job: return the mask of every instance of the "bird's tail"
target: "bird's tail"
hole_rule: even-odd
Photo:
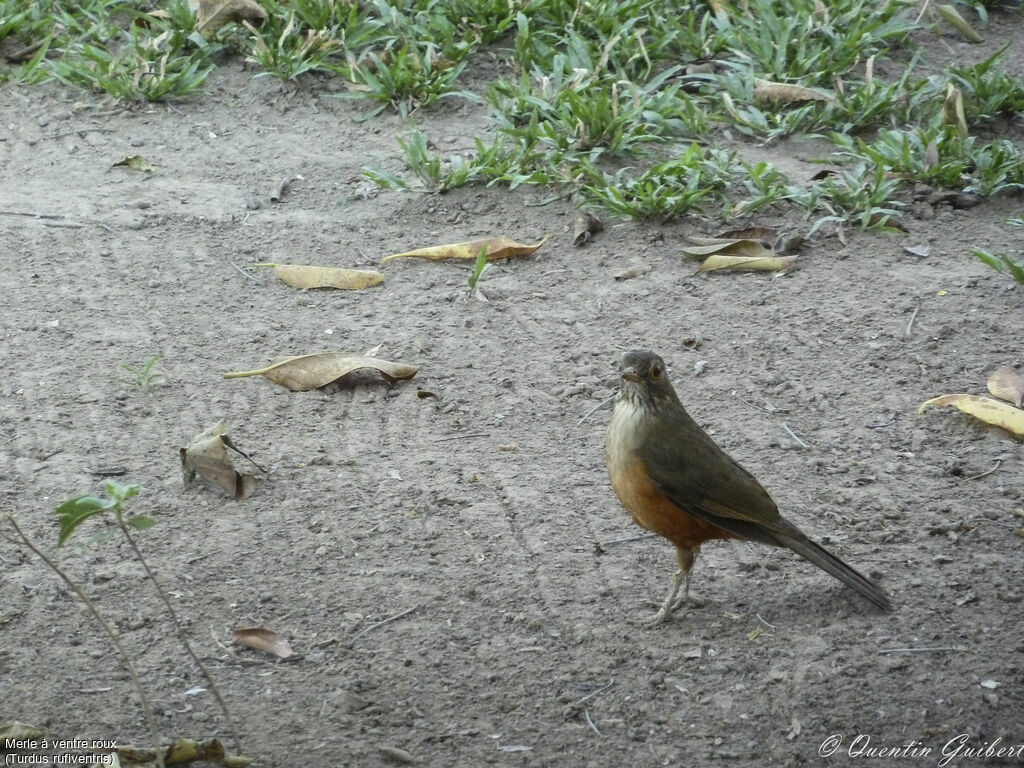
[[[802,534],[792,536],[776,533],[775,536],[783,546],[787,547],[855,590],[883,611],[890,612],[893,608],[890,598],[882,588],[821,546]]]

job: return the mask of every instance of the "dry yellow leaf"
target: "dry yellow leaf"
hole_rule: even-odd
[[[234,640],[239,643],[277,656],[281,658],[286,658],[294,654],[285,638],[274,631],[261,627],[250,627],[233,630]]]
[[[989,424],[1000,427],[1019,437],[1024,437],[1024,411],[1002,402],[981,396],[969,394],[951,394],[931,399],[923,403],[918,409],[919,414],[930,406],[952,406]]]
[[[328,352],[274,359],[270,365],[262,369],[222,374],[225,379],[248,377],[260,375],[293,391],[306,391],[327,385],[357,370],[370,369],[378,371],[388,382],[412,378],[419,370],[416,366],[388,361],[370,357],[342,352]]]
[[[242,22],[247,21],[254,22],[257,26],[267,19],[267,13],[260,4],[252,0],[191,0],[190,5],[196,14],[195,30],[201,34],[205,39],[209,39],[218,29],[231,22]]]
[[[983,42],[982,36],[974,30],[971,26],[959,13],[953,5],[944,4],[942,5],[936,5],[936,10],[941,17],[958,31],[968,42],[975,43]]]
[[[715,254],[752,258],[769,258],[777,256],[774,252],[764,246],[761,242],[751,239],[689,238],[694,241],[701,240],[704,244],[682,248],[683,254],[688,257],[702,259]]]
[[[604,228],[603,222],[591,213],[584,211],[579,211],[574,219],[573,234],[573,244],[576,246],[582,246],[591,239],[594,234],[601,232]]]
[[[962,93],[959,88],[948,82],[944,101],[943,118],[946,124],[955,126],[961,138],[967,138],[969,131],[965,115]]]
[[[283,281],[294,287],[302,289],[331,288],[350,290],[360,290],[382,283],[385,276],[378,271],[305,265],[261,263],[253,266],[272,266],[277,276]]]
[[[725,270],[781,271],[787,271],[793,268],[796,260],[796,256],[738,256],[716,253],[704,260],[698,270],[702,272]]]
[[[133,155],[126,157],[118,162],[114,163],[112,167],[127,167],[133,170],[148,173],[153,172],[154,168],[152,164],[142,155]]]
[[[1014,369],[1007,366],[1001,366],[989,378],[987,382],[987,388],[993,396],[1009,402],[1020,408],[1024,399],[1024,379]]]
[[[221,420],[194,438],[187,448],[181,448],[179,452],[185,483],[193,483],[198,475],[203,477],[219,486],[235,499],[241,500],[249,497],[255,490],[258,480],[254,475],[237,472],[227,452],[228,446],[241,453],[226,434],[227,425],[225,420]]]
[[[781,83],[755,78],[753,96],[756,101],[773,106],[810,101],[823,101],[835,105],[840,103],[831,95],[798,85]]]
[[[381,263],[405,257],[412,257],[433,260],[466,259],[475,260],[482,249],[486,248],[488,261],[532,254],[544,244],[552,235],[548,235],[534,245],[522,244],[503,236],[488,238],[423,248],[387,256],[382,259]]]

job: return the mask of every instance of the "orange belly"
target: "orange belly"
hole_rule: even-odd
[[[664,497],[650,479],[637,458],[633,459],[611,473],[612,486],[621,503],[630,514],[635,523],[667,539],[680,548],[694,548],[711,539],[734,539],[736,535],[690,514]]]

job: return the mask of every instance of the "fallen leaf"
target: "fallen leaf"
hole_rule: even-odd
[[[971,26],[959,13],[953,5],[946,4],[942,5],[936,5],[936,10],[941,17],[949,24],[957,30],[968,42],[975,43],[983,42],[982,36],[974,30]]]
[[[226,434],[227,424],[225,420],[221,420],[194,438],[188,447],[179,449],[184,481],[188,484],[195,482],[197,476],[203,477],[219,486],[235,499],[240,500],[248,498],[255,490],[258,480],[254,475],[237,472],[227,452],[228,446],[238,451]]]
[[[704,272],[722,270],[779,271],[784,272],[794,268],[796,256],[771,256],[765,257],[743,256],[734,256],[719,254],[714,254],[703,261],[699,271]]]
[[[289,264],[260,263],[253,266],[272,266],[277,276],[283,281],[294,287],[302,289],[325,288],[333,288],[351,290],[359,290],[379,284],[384,281],[384,275],[377,271]]]
[[[395,762],[405,764],[416,764],[418,761],[412,754],[404,750],[398,748],[386,746],[379,746],[378,751],[384,757]]]
[[[653,270],[652,266],[648,264],[636,265],[620,270],[614,274],[614,279],[617,281],[623,281],[647,274]]]
[[[488,261],[532,254],[544,244],[552,235],[548,235],[534,245],[521,244],[503,236],[480,239],[444,245],[428,247],[391,255],[383,258],[380,263],[385,263],[398,258],[411,257],[433,260],[468,259],[475,260],[482,249],[486,248]]]
[[[713,241],[708,244],[682,248],[683,254],[689,257],[703,260],[699,272],[726,270],[786,271],[792,268],[796,260],[796,256],[783,256],[768,248],[760,241],[750,239],[734,240],[727,240],[719,238],[706,238]]]
[[[822,101],[838,106],[839,102],[831,95],[798,85],[781,83],[755,78],[754,83],[753,96],[756,101],[773,106],[811,101]]]
[[[603,222],[591,213],[583,211],[579,211],[574,219],[573,238],[573,244],[576,246],[581,246],[590,240],[594,234],[603,231],[604,227]]]
[[[922,258],[926,257],[930,255],[930,247],[925,245],[919,246],[903,246],[904,251],[912,255]]]
[[[112,167],[127,167],[137,171],[149,173],[153,172],[154,168],[150,162],[144,157],[140,155],[135,155],[126,157],[120,161],[114,163]]]
[[[931,399],[921,404],[918,409],[919,414],[930,406],[952,406],[989,424],[1000,427],[1020,437],[1024,437],[1024,411],[1002,402],[981,396],[969,394],[951,394]]]
[[[42,729],[35,726],[17,721],[6,721],[0,724],[0,739],[9,740],[33,740],[42,738],[46,732]]]
[[[164,758],[165,765],[181,764],[200,761],[218,763],[226,757],[226,752],[220,741],[215,738],[200,741],[184,738],[178,738],[167,748]]]
[[[946,97],[945,97],[943,113],[943,119],[946,124],[955,126],[961,138],[966,139],[969,133],[969,129],[966,120],[964,109],[962,91],[951,83],[947,83]]]
[[[248,377],[260,375],[293,391],[305,391],[325,386],[357,370],[370,369],[378,371],[384,379],[390,382],[412,378],[419,369],[415,366],[341,352],[328,352],[274,359],[269,366],[262,369],[222,374],[225,379]]]
[[[725,231],[716,235],[715,238],[721,240],[754,240],[763,243],[766,247],[770,247],[777,239],[779,234],[777,229],[761,226],[752,226],[745,228]]]
[[[774,252],[767,248],[760,241],[749,239],[697,238],[688,238],[693,241],[702,240],[702,244],[682,248],[683,255],[693,258],[702,259],[714,254],[723,254],[735,256],[754,257],[761,258],[775,256]]]
[[[1013,369],[1007,366],[1001,366],[988,378],[987,385],[988,391],[995,397],[1009,402],[1020,408],[1024,399],[1024,379]]]
[[[293,655],[293,651],[285,638],[274,631],[261,627],[233,629],[234,640],[240,644],[260,650],[282,658],[287,658]]]
[[[241,22],[245,21],[254,22],[257,26],[267,19],[267,13],[260,4],[252,0],[196,0],[190,0],[190,6],[196,13],[195,30],[201,34],[204,39],[209,39],[218,29],[231,22]]]

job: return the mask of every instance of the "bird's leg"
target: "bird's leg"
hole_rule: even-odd
[[[676,548],[676,554],[679,568],[674,575],[669,591],[660,608],[653,618],[646,622],[647,626],[656,626],[665,622],[678,607],[689,600],[689,576],[700,546],[692,548]],[[676,598],[680,588],[685,582],[684,595],[677,602]]]
[[[683,594],[674,603],[672,607],[673,612],[686,603],[696,606],[703,606],[707,602],[702,599],[691,597],[689,593],[690,585],[690,574],[700,549],[699,545],[691,548],[685,548],[677,547],[676,550],[677,561],[681,572],[686,572]]]

